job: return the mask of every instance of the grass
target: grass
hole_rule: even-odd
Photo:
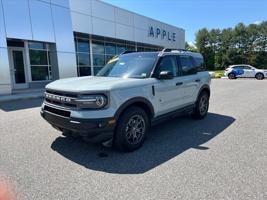
[[[222,78],[220,77],[224,76],[224,70],[213,70],[215,71],[210,71],[208,72],[213,72],[214,74],[213,73],[212,78]]]

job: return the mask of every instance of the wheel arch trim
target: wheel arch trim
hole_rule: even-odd
[[[140,103],[144,105],[147,105],[145,106],[149,109],[152,119],[154,116],[154,109],[152,103],[147,99],[143,97],[135,97],[133,98],[132,98],[126,101],[122,104],[121,105],[117,110],[114,116],[116,120],[118,120],[120,115],[130,106],[136,104]]]
[[[201,92],[205,90],[207,90],[209,95],[209,98],[211,93],[210,90],[210,86],[207,84],[203,84],[205,85],[201,86],[201,89],[200,87],[197,97],[197,101],[198,99],[198,98]]]

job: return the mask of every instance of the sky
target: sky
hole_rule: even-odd
[[[185,29],[185,33],[186,41],[190,43],[195,42],[195,33],[200,29],[205,27],[209,29],[216,28],[224,28],[233,27],[240,22],[242,22],[247,25],[253,23],[258,23],[267,20],[267,0],[103,0],[103,1],[134,12],[178,27]]]

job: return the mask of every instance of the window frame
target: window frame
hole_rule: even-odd
[[[177,56],[175,55],[166,55],[159,57],[159,59],[155,62],[157,63],[153,71],[152,72],[153,76],[152,74],[152,77],[157,78],[158,78],[159,74],[158,69],[159,71],[159,66],[163,58],[166,57],[171,56],[169,57],[174,57],[176,62],[175,61],[176,65],[177,73],[172,75],[175,77],[173,78],[180,76],[179,68],[178,59],[177,61]]]
[[[193,56],[189,55],[177,55],[177,58],[179,66],[179,72],[180,76],[189,76],[194,75],[198,73],[198,68],[195,63]],[[182,71],[181,57],[188,57],[191,62],[191,63],[194,67],[196,69],[194,73],[188,74],[184,74],[183,69]]]
[[[27,46],[27,50],[29,66],[30,81],[33,82],[50,82],[53,80],[52,73],[52,67],[50,55],[50,48],[49,43],[36,41],[30,41],[26,44]],[[33,80],[32,67],[36,66],[39,67],[47,68],[48,74],[48,79],[42,80]],[[31,51],[41,51],[46,53],[46,56],[47,64],[32,64],[31,61]],[[38,44],[42,44],[43,46],[43,48],[36,48],[30,47],[31,44],[35,44],[34,43]]]

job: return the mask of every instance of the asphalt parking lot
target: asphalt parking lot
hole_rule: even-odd
[[[149,138],[141,149],[132,153],[122,153],[97,145],[90,145],[77,138],[68,138],[62,136],[41,118],[39,113],[41,100],[27,100],[0,104],[0,180],[5,179],[12,187],[19,199],[25,200],[32,199],[160,199],[255,199],[267,199],[267,80],[259,81],[252,79],[224,80],[212,80],[212,93],[209,113],[206,119],[198,121],[185,117],[175,119],[152,128]]]

